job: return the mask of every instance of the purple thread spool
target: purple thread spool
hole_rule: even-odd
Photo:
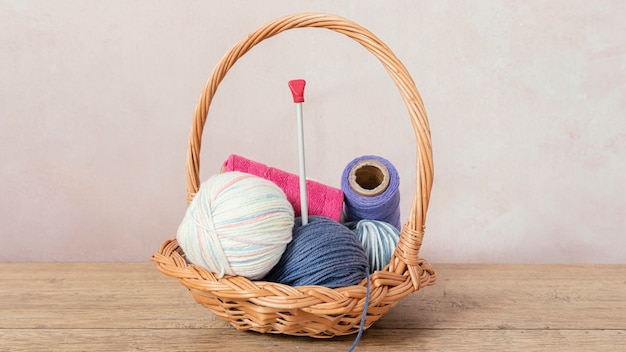
[[[385,221],[400,230],[400,212],[399,175],[394,166],[387,160],[379,156],[365,155],[351,161],[342,172],[341,188],[344,193],[345,209],[345,221],[349,222],[363,219]]]

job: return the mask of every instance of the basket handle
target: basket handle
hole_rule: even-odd
[[[187,159],[187,202],[191,201],[200,186],[199,170],[200,166],[200,153],[202,134],[210,105],[218,86],[235,62],[257,44],[266,39],[290,29],[311,27],[328,29],[346,35],[359,43],[378,58],[396,84],[407,106],[417,141],[416,190],[407,221],[402,230],[400,240],[388,267],[389,271],[401,273],[408,267],[414,267],[410,271],[415,290],[420,286],[419,270],[415,270],[419,263],[418,254],[421,244],[433,177],[433,166],[430,133],[427,116],[419,93],[410,75],[402,63],[384,43],[368,30],[349,20],[335,15],[310,13],[302,13],[282,17],[269,22],[243,38],[230,49],[215,67],[201,94],[195,110],[189,141]]]

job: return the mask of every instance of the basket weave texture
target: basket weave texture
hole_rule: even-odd
[[[434,270],[426,261],[418,256],[422,241],[433,176],[433,168],[429,125],[420,95],[411,77],[404,66],[384,43],[368,30],[345,18],[326,14],[303,13],[282,17],[266,24],[242,39],[228,51],[214,69],[203,90],[195,110],[189,143],[187,159],[187,179],[188,203],[193,198],[200,185],[199,170],[200,149],[203,129],[211,102],[221,81],[235,62],[257,44],[264,40],[289,29],[309,27],[325,28],[346,35],[359,43],[378,58],[396,84],[406,104],[416,137],[417,155],[416,189],[408,218],[402,229],[399,242],[387,267],[369,276],[370,291],[368,303],[366,308],[367,278],[358,285],[333,289],[321,286],[304,286],[294,287],[274,282],[252,281],[242,276],[225,276],[221,278],[205,269],[186,262],[185,257],[175,238],[165,241],[151,258],[163,274],[179,279],[198,303],[210,309],[218,316],[240,330],[324,338],[355,333],[359,331],[363,309],[367,310],[364,328],[368,328],[401,299],[425,286],[434,284],[436,278]]]

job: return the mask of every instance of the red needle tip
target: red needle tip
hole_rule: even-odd
[[[304,102],[304,90],[306,83],[306,81],[302,79],[298,79],[296,80],[292,80],[288,82],[288,85],[292,93],[293,97],[294,103],[300,103]]]

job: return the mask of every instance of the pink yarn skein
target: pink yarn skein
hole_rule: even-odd
[[[222,171],[238,171],[252,174],[273,182],[283,190],[294,209],[295,216],[300,216],[301,212],[299,182],[299,176],[261,163],[250,160],[235,154],[231,154],[223,165]],[[344,195],[342,190],[310,180],[306,181],[307,189],[308,209],[309,215],[314,215],[326,217],[339,222],[342,214]]]

